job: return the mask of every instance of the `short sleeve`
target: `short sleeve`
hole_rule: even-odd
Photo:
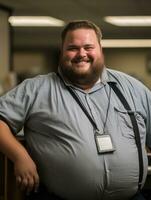
[[[25,121],[28,117],[28,115],[31,105],[32,105],[35,94],[34,89],[34,85],[32,80],[28,79],[24,81],[15,88],[11,90],[4,95],[0,97],[0,119],[6,122],[11,129],[14,134],[16,134],[23,128]]]

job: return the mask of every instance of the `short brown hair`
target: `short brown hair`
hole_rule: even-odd
[[[100,40],[102,37],[102,33],[99,27],[92,22],[88,20],[76,20],[69,22],[64,28],[61,35],[62,41],[62,45],[69,30],[70,31],[71,31],[82,28],[89,29],[91,29],[95,31],[99,44],[100,44]]]

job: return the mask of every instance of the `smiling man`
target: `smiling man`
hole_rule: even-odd
[[[100,38],[97,38],[97,36],[93,29],[92,30],[86,27],[87,28],[83,28],[72,30],[70,30],[67,34],[65,38],[63,38],[62,50],[62,54],[60,66],[64,77],[69,81],[75,85],[83,89],[88,89],[92,87],[98,80],[99,79],[103,69],[104,65],[104,60],[101,46],[100,42],[101,36],[101,34],[99,34]]]
[[[61,52],[58,73],[52,73],[25,80],[19,85],[0,98],[0,150],[10,158],[14,164],[14,169],[17,182],[20,188],[27,193],[26,200],[33,200],[133,200],[143,200],[144,198],[141,194],[141,190],[145,182],[147,171],[147,157],[145,146],[151,147],[151,92],[139,81],[121,72],[109,69],[104,66],[104,57],[102,52],[101,41],[102,34],[100,30],[94,23],[84,20],[73,21],[66,25],[62,33],[62,37]],[[26,143],[26,149],[16,140],[15,136],[24,126],[24,136]]]

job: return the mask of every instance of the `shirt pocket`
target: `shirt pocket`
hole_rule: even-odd
[[[119,108],[115,107],[114,108],[117,118],[118,122],[117,122],[121,132],[122,136],[123,136],[130,139],[134,139],[135,137],[133,129],[133,127],[130,117],[128,113],[128,111],[123,108]],[[144,119],[140,113],[136,111],[132,111],[134,114],[138,125],[140,137],[142,139],[140,140],[145,139],[146,131],[146,127]]]

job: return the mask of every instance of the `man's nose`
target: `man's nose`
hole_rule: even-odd
[[[85,56],[86,56],[86,52],[84,48],[80,48],[78,52],[78,55],[82,57]]]

